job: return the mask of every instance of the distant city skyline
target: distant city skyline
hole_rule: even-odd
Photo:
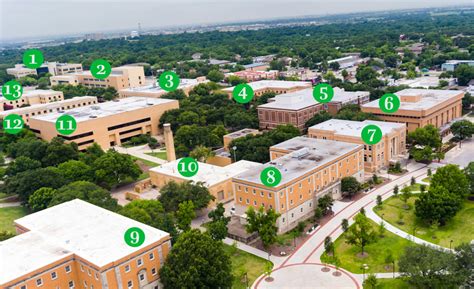
[[[320,0],[285,0],[228,0],[224,1],[210,0],[160,0],[156,1],[146,0],[133,1],[127,0],[70,0],[66,1],[54,0],[0,0],[1,19],[0,24],[0,39],[4,41],[9,40],[80,34],[94,32],[106,32],[124,30],[136,30],[139,22],[144,29],[191,25],[265,20],[306,16],[318,16],[330,14],[339,14],[355,12],[365,12],[389,10],[431,8],[447,6],[445,0],[421,0],[415,1],[401,0],[395,1],[363,0],[359,1],[343,0],[324,1]],[[448,6],[472,4],[472,0],[451,0]]]

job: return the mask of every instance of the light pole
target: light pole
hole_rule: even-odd
[[[382,221],[384,221],[384,213],[381,214]]]
[[[365,281],[365,273],[368,268],[369,268],[367,264],[363,264],[362,266],[363,272],[363,281]]]
[[[238,147],[234,146],[232,148],[234,152],[234,164],[236,161],[236,152],[237,148]]]

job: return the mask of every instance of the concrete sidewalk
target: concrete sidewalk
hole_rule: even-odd
[[[151,153],[152,151],[153,150],[149,149],[148,145],[142,145],[138,146],[127,148],[119,146],[112,147],[118,152],[124,154],[128,154],[132,156],[153,162],[158,164],[162,164],[167,163],[167,161],[147,154],[145,153]]]
[[[253,247],[238,241],[229,238],[225,238],[223,241],[225,244],[232,245],[235,243],[237,244],[237,248],[241,250],[254,255],[268,260],[268,259],[274,264],[274,268],[278,268],[283,262],[286,258],[287,257],[281,257],[272,255],[269,257],[268,253],[259,249]]]

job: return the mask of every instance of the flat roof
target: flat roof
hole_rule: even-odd
[[[128,98],[116,99],[116,100],[67,110],[66,114],[73,116],[77,122],[86,121],[92,119],[106,117],[122,113],[146,108],[152,106],[156,106],[173,102],[177,102],[177,100],[146,97],[126,97]],[[35,119],[52,122],[56,122],[57,118],[65,113],[54,112],[44,115],[32,117]]]
[[[75,254],[85,259],[95,265],[101,267],[125,257],[144,247],[156,242],[169,235],[168,233],[91,204],[81,200],[75,199],[29,215],[16,220],[15,223],[28,229],[30,231],[0,243],[0,255],[4,264],[8,264],[8,270],[4,270],[0,276],[0,284],[4,283],[40,268],[71,254]],[[146,235],[144,243],[139,248],[130,247],[123,240],[124,232],[131,227],[140,227]]]
[[[414,102],[401,102],[399,109],[408,110],[413,110],[415,111],[429,109],[441,103],[449,100],[457,96],[464,91],[456,90],[448,90],[426,89],[405,89],[395,93],[398,97],[407,96],[414,96],[421,95],[420,101]],[[379,108],[379,100],[375,100],[373,101],[362,105],[362,107],[373,108]]]
[[[358,137],[360,137],[362,129],[367,125],[372,124],[379,126],[382,131],[383,135],[389,134],[393,131],[399,129],[406,130],[406,125],[403,123],[398,123],[388,122],[369,120],[359,121],[355,121],[335,119],[331,119],[326,121],[310,127],[309,130],[314,129],[332,131],[339,135]]]
[[[224,167],[214,165],[200,162],[198,162],[199,166],[198,173],[192,177],[185,177],[181,176],[177,170],[177,165],[181,159],[179,159],[174,161],[166,163],[158,167],[151,168],[150,171],[163,174],[174,177],[195,182],[203,182],[209,187],[229,179],[237,175],[238,174],[261,165],[260,163],[253,162],[245,160],[241,160],[237,162],[231,164]]]
[[[254,134],[259,133],[259,130],[255,129],[246,128],[227,134],[223,136],[226,137],[234,139],[238,138],[243,137],[249,134]]]
[[[49,90],[38,89],[35,89],[31,90],[24,90],[22,96],[22,98],[29,98],[42,95],[53,95],[62,94],[62,92],[61,91]],[[8,100],[4,99],[2,94],[1,91],[2,86],[0,86],[0,97],[2,97],[0,100],[1,101],[6,101]]]
[[[313,85],[309,82],[301,81],[295,81],[273,80],[259,80],[261,81],[257,81],[248,83],[248,85],[253,88],[251,89],[257,90],[267,88],[284,89],[288,89],[296,87],[310,87]],[[225,88],[224,91],[227,91],[232,92],[234,88],[235,87],[228,87],[230,88]]]
[[[278,168],[282,174],[282,178],[278,187],[289,183],[293,180],[317,168],[325,165],[346,154],[359,148],[362,149],[362,145],[345,142],[319,139],[304,137],[297,137],[273,146],[269,149],[280,149],[292,152],[265,164],[261,164],[254,168],[235,176],[234,179],[244,181],[261,184],[260,177],[260,172],[267,167],[274,166]]]
[[[254,62],[256,63],[246,64],[248,65],[243,65],[245,69],[256,67],[263,66],[267,66],[270,64],[261,62]]]
[[[152,93],[161,92],[167,93],[167,91],[163,90],[159,85],[153,84],[151,85],[141,86],[137,87],[133,87],[122,89],[119,91],[130,92],[148,92]],[[202,83],[208,82],[208,80],[202,81],[200,81],[196,79],[180,79],[180,83],[177,89],[181,89],[191,87],[199,84]]]
[[[55,109],[62,106],[67,105],[70,103],[76,103],[81,100],[84,101],[97,101],[97,97],[93,96],[81,96],[79,97],[74,97],[70,99],[67,99],[48,103],[40,104],[35,104],[30,106],[15,108],[16,109],[7,110],[0,112],[0,116],[3,116],[8,115],[14,113],[20,114],[25,113],[31,111],[40,111],[43,109]]]
[[[313,96],[313,88],[308,88],[297,91],[284,94],[277,95],[276,97],[270,99],[268,103],[258,106],[260,108],[270,108],[292,110],[298,110],[318,104],[319,102],[316,101]],[[334,95],[331,103],[339,102],[344,103],[351,102],[356,100],[360,97],[364,97],[370,94],[368,91],[346,91],[342,89],[336,87],[334,90]]]
[[[397,81],[395,85],[406,85],[413,88],[422,87],[424,88],[435,87],[439,85],[440,80],[445,80],[449,82],[454,80],[452,79],[454,78],[444,79],[440,79],[439,77],[435,76],[423,76],[418,78],[410,79],[402,79]]]

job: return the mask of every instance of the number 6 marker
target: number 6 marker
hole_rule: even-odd
[[[394,113],[399,109],[400,105],[400,101],[397,95],[393,94],[384,94],[379,100],[379,109],[385,113],[389,113],[390,114]]]

